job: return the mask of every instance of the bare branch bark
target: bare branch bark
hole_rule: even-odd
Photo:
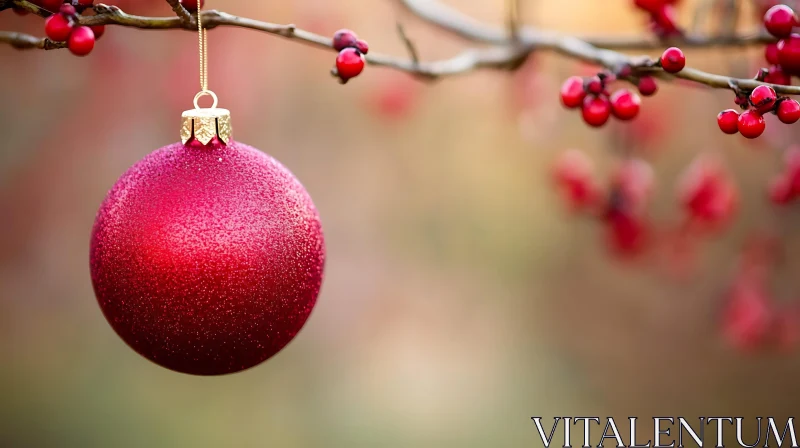
[[[62,42],[54,42],[46,38],[40,38],[30,35],[22,33],[14,32],[0,31],[0,42],[8,44],[17,49],[40,49],[49,50],[65,48],[66,44]]]

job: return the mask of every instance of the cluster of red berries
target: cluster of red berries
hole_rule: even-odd
[[[584,153],[576,150],[570,150],[563,153],[556,162],[554,170],[554,181],[570,205],[573,211],[594,216],[604,225],[608,245],[611,251],[619,256],[630,257],[640,254],[645,248],[650,235],[650,225],[644,212],[652,191],[654,178],[652,169],[648,163],[639,159],[627,159],[617,166],[612,174],[609,187],[604,190],[596,180],[592,163]]]
[[[795,348],[800,340],[800,310],[795,303],[779,303],[770,293],[767,284],[767,275],[776,262],[777,256],[780,249],[778,243],[768,238],[759,237],[748,243],[744,249],[742,259],[735,275],[734,281],[726,295],[722,311],[722,331],[727,340],[737,349],[750,352],[767,348],[787,351]]]
[[[762,135],[766,127],[764,115],[768,113],[774,113],[782,123],[792,124],[800,120],[800,104],[796,100],[785,97],[779,97],[771,86],[762,85],[757,87],[748,95],[744,93],[737,94],[735,102],[745,112],[739,113],[733,109],[724,110],[717,115],[718,127],[726,134],[741,133],[745,138],[753,139]],[[766,45],[765,56],[770,67],[760,70],[756,77],[757,80],[779,85],[791,85],[791,75],[800,75],[800,34],[792,34],[793,29],[798,25],[798,20],[793,9],[783,4],[779,4],[770,7],[763,15],[763,23],[769,33],[780,39],[777,43]]]
[[[654,187],[654,175],[651,166],[640,158],[626,158],[613,170],[608,188],[602,188],[595,177],[592,162],[584,153],[576,150],[570,150],[563,153],[557,160],[554,167],[554,179],[557,187],[573,212],[585,214],[599,218],[607,230],[608,241],[613,252],[619,255],[636,255],[642,253],[653,239],[654,230],[646,214],[646,208]],[[678,185],[678,199],[686,214],[686,218],[681,229],[708,230],[722,230],[725,224],[730,223],[738,208],[738,193],[731,178],[723,168],[722,164],[711,158],[701,156],[691,164],[682,177]]]
[[[30,0],[33,4],[53,13],[45,20],[45,35],[54,42],[66,42],[69,50],[74,54],[80,56],[86,56],[94,49],[95,43],[105,32],[105,25],[83,26],[79,24],[79,14],[85,10],[93,6],[93,0]],[[204,6],[205,0],[180,0],[181,4],[188,10],[193,12]],[[25,10],[14,7],[14,11],[21,15],[28,14]]]
[[[563,83],[560,91],[561,103],[568,108],[581,108],[583,120],[589,125],[595,127],[602,127],[612,115],[616,118],[623,121],[631,120],[637,116],[640,110],[641,100],[637,94],[627,89],[620,89],[611,94],[607,89],[607,85],[618,78],[615,74],[608,72],[602,72],[597,75],[589,77],[572,76]],[[670,73],[677,73],[685,67],[686,60],[682,51],[674,46],[663,52],[658,64],[666,71]],[[636,85],[643,96],[651,96],[657,92],[657,84],[651,76],[643,76],[637,79]],[[630,67],[625,67],[619,77],[631,79],[632,71]]]
[[[676,15],[674,7],[680,0],[634,0],[634,5],[650,14],[650,28],[654,33],[663,38],[674,37],[682,34],[677,24]]]
[[[335,33],[333,39],[333,46],[335,50],[339,52],[335,63],[335,67],[331,72],[333,76],[337,76],[342,84],[357,76],[363,71],[365,64],[365,60],[364,56],[368,53],[369,47],[366,41],[358,39],[357,35],[353,31],[346,29],[342,29]]]
[[[745,110],[741,114],[733,109],[728,109],[719,113],[717,117],[718,126],[725,134],[734,134],[739,133],[749,139],[757,138],[763,133],[766,127],[764,115],[768,113],[774,113],[782,123],[792,124],[800,120],[800,103],[793,99],[786,97],[779,98],[772,87],[765,85],[757,86],[749,95],[736,96],[736,103]]]
[[[793,34],[793,29],[799,24],[793,8],[780,4],[771,7],[764,13],[763,22],[767,31],[780,40],[776,43],[768,44],[765,49],[765,57],[770,66],[761,77],[766,82],[781,85],[791,85],[791,75],[800,76],[800,34]]]
[[[560,91],[561,100],[563,105],[568,108],[581,108],[583,120],[589,125],[595,127],[601,127],[606,123],[611,115],[620,120],[626,121],[634,118],[639,114],[641,99],[637,94],[627,89],[620,89],[611,94],[606,87],[611,81],[615,80],[615,75],[608,73],[601,73],[595,76],[585,78],[577,76],[573,76],[567,79],[563,84]],[[640,90],[644,96],[655,93],[656,85],[652,78],[646,77],[644,83],[639,83],[646,88]]]
[[[97,26],[91,27],[78,25],[78,15],[75,7],[70,4],[65,3],[60,6],[59,11],[46,19],[45,24],[45,32],[48,38],[56,42],[67,42],[68,49],[74,54],[78,56],[87,56],[94,48],[96,39],[100,38],[105,31],[104,26]]]

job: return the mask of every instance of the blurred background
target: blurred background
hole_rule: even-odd
[[[780,233],[787,257],[769,278],[776,300],[789,302],[797,297],[797,240],[786,233],[800,223],[792,211],[777,212],[765,198],[769,177],[782,169],[781,153],[797,136],[771,120],[767,136],[754,143],[719,133],[714,119],[719,111],[733,106],[730,92],[663,84],[657,96],[644,99],[641,116],[634,123],[593,130],[559,104],[558,87],[570,74],[593,74],[592,69],[551,54],[536,54],[516,73],[481,71],[428,85],[391,70],[372,68],[343,87],[328,74],[336,55],[273,36],[223,27],[210,32],[210,85],[233,115],[234,138],[269,153],[291,169],[310,191],[322,216],[328,250],[325,281],[318,304],[302,332],[286,349],[262,365],[239,374],[213,378],[187,376],[160,368],[134,353],[108,326],[95,301],[88,269],[89,234],[98,206],[119,175],[143,156],[178,139],[180,115],[198,90],[196,34],[182,31],[146,31],[110,26],[90,57],[78,58],[65,51],[19,51],[0,46],[0,447],[284,446],[289,447],[442,447],[541,446],[530,416],[640,416],[646,429],[652,416],[788,416],[798,408],[800,359],[794,352],[736,350],[720,333],[720,307],[745,240],[760,229]],[[674,183],[698,154],[711,153],[723,158],[740,193],[739,213],[732,227],[703,240],[691,261],[662,254],[627,261],[609,254],[598,222],[570,214],[551,181],[552,160],[569,147],[586,151],[604,179],[623,148],[654,164],[656,188],[649,215],[667,228],[682,217]],[[426,61],[455,55],[466,44],[408,15],[391,0],[289,1],[208,0],[206,7],[277,23],[290,23],[327,36],[344,27],[355,30],[376,52],[406,55],[393,27],[400,19]],[[644,32],[644,17],[626,0],[526,1],[525,23],[582,35]],[[763,49],[687,52],[690,66],[748,78],[763,64]],[[452,0],[445,2],[488,23],[504,24],[502,0]],[[2,29],[43,35],[40,17],[0,13]],[[142,15],[172,15],[166,2],[137,0],[120,6]],[[682,23],[690,22],[696,1],[684,1]]]

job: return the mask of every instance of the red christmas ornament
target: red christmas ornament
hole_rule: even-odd
[[[319,294],[325,257],[324,242],[319,217],[310,196],[296,178],[276,160],[254,148],[232,141],[227,145],[215,138],[206,146],[196,140],[159,149],[128,170],[115,185],[99,210],[92,234],[91,251],[91,271],[94,288],[103,313],[118,335],[141,355],[162,366],[180,372],[201,375],[227,374],[250,368],[273,356],[294,338],[308,318]]]
[[[158,149],[128,170],[116,183],[98,212],[91,239],[91,271],[94,288],[103,313],[118,335],[141,355],[162,366],[179,372],[201,375],[227,374],[250,368],[273,356],[292,340],[305,323],[316,302],[322,280],[325,252],[320,220],[312,200],[300,182],[279,162],[255,148],[214,136],[205,144],[197,139],[203,135],[195,125],[194,136],[184,144],[178,143]]]
[[[232,140],[229,110],[217,108],[217,96],[207,88],[206,34],[199,19],[202,91],[194,99],[195,109],[183,112],[181,142],[158,149],[129,169],[115,184],[98,211],[91,238],[90,259],[91,276],[98,303],[111,326],[126,343],[145,358],[174,371],[198,375],[221,375],[248,369],[275,355],[295,337],[307,320],[317,300],[323,276],[325,249],[319,215],[307,191],[288,169],[263,152]],[[197,101],[206,94],[215,100],[211,108],[200,108]]]

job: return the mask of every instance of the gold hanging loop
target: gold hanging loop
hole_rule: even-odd
[[[231,125],[230,112],[226,109],[217,108],[218,104],[218,97],[214,92],[208,89],[208,46],[207,31],[202,22],[202,12],[199,7],[197,13],[200,84],[201,90],[194,97],[194,109],[185,111],[182,116],[181,141],[185,144],[193,137],[203,145],[207,145],[214,137],[218,137],[223,143],[228,144],[231,139],[232,131]],[[210,108],[200,108],[198,101],[205,96],[210,96],[214,102]]]
[[[204,96],[208,96],[212,97],[213,101],[211,108],[216,110],[218,103],[218,98],[216,94],[212,91],[206,90],[198,92],[194,98],[194,103],[195,109],[201,109],[198,104],[198,100]]]

